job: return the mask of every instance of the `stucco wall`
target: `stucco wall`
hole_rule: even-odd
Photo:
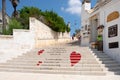
[[[16,43],[22,47],[20,48],[27,49],[33,49],[35,44],[35,39],[34,34],[32,34],[30,30],[24,30],[20,29],[22,30],[18,29],[14,29],[13,36],[15,44]]]
[[[120,11],[119,4],[120,6],[120,0],[112,0],[112,1],[103,6],[102,6],[97,10],[92,13],[91,12],[91,16],[99,13],[99,25],[104,25],[103,34],[103,44],[104,52],[110,56],[114,59],[118,61],[119,63],[120,61],[120,17],[119,18],[109,22],[107,22],[107,16],[113,12],[116,11],[118,11],[120,16]],[[118,36],[114,37],[108,38],[108,27],[115,25],[116,24],[118,24]],[[109,43],[111,43],[112,42],[119,42],[119,48],[117,48],[109,49]]]
[[[27,41],[31,39],[29,35],[28,37],[29,32],[25,33],[27,32],[23,30],[16,30],[18,31],[14,30],[13,36],[5,35],[0,35],[0,62],[6,62],[6,60],[8,60],[14,57],[18,57],[16,56],[21,55],[24,53],[26,53],[26,52],[31,50],[32,49],[32,45],[28,43],[31,41]],[[32,41],[31,42],[32,44]]]
[[[82,5],[82,9],[80,10],[82,10],[81,15],[81,26],[82,26],[81,30],[80,34],[81,32],[81,45],[84,46],[89,46],[89,37],[90,37],[88,33],[88,30],[85,30],[85,28],[86,24],[88,28],[89,22],[89,12],[86,10],[90,10],[90,6],[91,4],[90,3],[86,3]]]
[[[120,16],[119,18],[109,22],[107,22],[107,16],[111,13],[115,11],[118,11],[120,15],[120,7],[119,9],[120,1],[118,0],[111,0],[113,1],[104,7],[104,12],[103,12],[105,17],[103,17],[101,21],[106,21],[102,23],[105,25],[103,36],[104,35],[103,39],[104,43],[104,52],[111,56],[114,60],[115,59],[120,62]],[[108,38],[108,27],[115,25],[116,23],[118,26],[118,36],[114,37]],[[109,43],[111,43],[112,42],[119,42],[119,48],[117,48],[109,49]]]

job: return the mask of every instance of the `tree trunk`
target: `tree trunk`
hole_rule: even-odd
[[[2,0],[2,19],[3,23],[2,28],[2,33],[6,28],[6,0]]]

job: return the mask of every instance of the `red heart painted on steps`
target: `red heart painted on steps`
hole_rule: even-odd
[[[37,62],[41,64],[42,62],[43,61],[39,61]]]
[[[73,66],[81,60],[81,54],[79,53],[77,53],[74,51],[70,54],[71,66]]]
[[[43,50],[39,50],[38,53],[39,56],[41,54],[45,51]]]
[[[41,63],[42,65],[42,61],[38,61],[37,65],[38,67]]]
[[[36,65],[39,66],[39,64]]]

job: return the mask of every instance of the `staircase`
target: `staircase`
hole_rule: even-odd
[[[114,60],[109,56],[103,52],[102,51],[98,51],[94,49],[93,48],[92,52],[98,62],[104,70],[106,73],[106,74],[111,75],[120,75],[120,63],[119,63]]]
[[[91,55],[89,48],[85,47],[71,46],[69,45],[71,44],[66,44],[68,45],[60,45],[44,48],[44,50],[42,54],[38,55],[38,51],[43,49],[36,49],[31,51],[27,53],[17,57],[18,58],[14,58],[11,60],[9,60],[5,63],[1,63],[0,66],[0,71],[18,72],[25,72],[36,73],[40,73],[61,74],[83,75],[105,75],[105,73],[98,62],[97,61],[93,55]],[[76,52],[81,54],[81,60],[73,66],[71,66],[70,54],[74,51],[76,51]],[[76,60],[75,58],[74,60]]]
[[[53,46],[39,49],[35,49],[22,55],[17,57],[18,58],[14,58],[11,60],[9,60],[5,63],[0,63],[0,71],[3,72],[15,72],[32,73],[57,74],[63,74],[80,75],[93,75],[102,76],[107,74],[109,70],[110,71],[114,71],[110,73],[113,73],[118,74],[119,72],[116,72],[119,70],[120,72],[120,69],[119,65],[106,55],[103,53],[98,52],[94,50],[92,51],[87,47],[81,47],[69,44],[64,44],[66,45],[57,45]],[[81,54],[81,59],[73,66],[71,66],[70,54],[74,51],[76,51],[76,52]],[[44,49],[44,51],[40,54],[38,54],[38,51],[42,50]],[[76,59],[78,58],[74,58],[74,61],[78,60]]]

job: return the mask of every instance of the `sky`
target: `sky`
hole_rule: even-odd
[[[80,22],[81,18],[81,15],[80,17],[81,11],[81,7],[82,5],[81,0],[20,0],[20,2],[17,7],[17,11],[18,10],[24,7],[25,6],[33,6],[38,8],[42,10],[43,11],[48,10],[52,10],[58,14],[59,16],[63,17],[64,21],[65,19],[66,25],[69,21],[71,24],[71,28],[70,26],[71,30],[71,36],[75,31],[76,29],[80,29],[81,25],[81,20]],[[9,16],[11,16],[12,12],[13,12],[13,8],[9,0],[6,0],[6,11]],[[96,0],[91,0],[91,5],[93,8],[94,4],[95,6]],[[2,0],[0,0],[0,11],[2,7]]]

